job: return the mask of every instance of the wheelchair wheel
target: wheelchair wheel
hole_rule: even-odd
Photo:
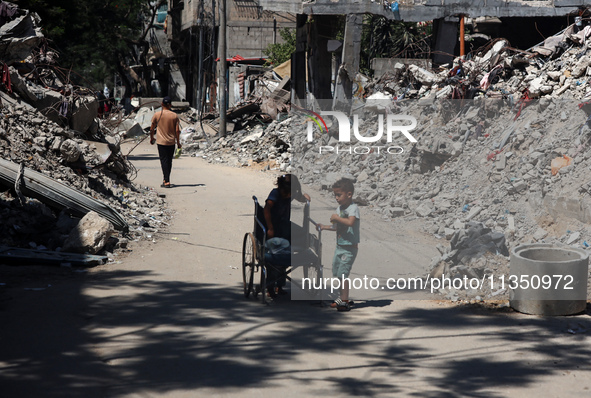
[[[253,288],[254,273],[257,267],[256,262],[256,247],[254,237],[252,233],[246,233],[243,240],[242,259],[243,286],[244,290],[244,296],[248,298]]]

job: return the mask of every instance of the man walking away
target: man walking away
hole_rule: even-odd
[[[150,144],[157,143],[159,157],[163,174],[163,182],[161,187],[167,188],[171,188],[170,180],[170,176],[175,149],[175,141],[178,148],[181,148],[179,119],[176,113],[171,110],[171,100],[168,96],[163,98],[162,103],[162,108],[161,112],[156,112],[152,119],[150,133]],[[153,137],[156,130],[156,138]]]

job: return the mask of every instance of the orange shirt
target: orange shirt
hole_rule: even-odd
[[[175,113],[170,110],[164,109],[155,113],[152,119],[151,127],[152,131],[157,125],[156,136],[156,143],[159,145],[175,145],[176,141],[176,138],[180,133],[179,119],[176,113]]]

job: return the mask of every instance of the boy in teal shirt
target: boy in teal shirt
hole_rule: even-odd
[[[338,204],[337,213],[333,214],[330,219],[332,226],[320,225],[321,229],[335,231],[337,232],[337,244],[332,265],[333,277],[338,278],[343,282],[340,291],[340,297],[330,306],[340,311],[350,311],[352,302],[349,299],[349,292],[350,288],[348,279],[350,272],[358,251],[358,245],[360,241],[360,214],[358,206],[354,204],[352,199],[354,191],[353,181],[343,178],[333,184],[333,193]]]

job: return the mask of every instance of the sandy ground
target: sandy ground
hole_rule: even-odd
[[[459,305],[437,299],[411,300],[400,292],[377,290],[356,292],[357,306],[349,313],[340,313],[316,301],[292,301],[284,297],[269,307],[243,296],[240,260],[243,233],[252,230],[253,194],[264,200],[277,174],[208,164],[198,158],[182,157],[173,164],[172,189],[162,190],[177,215],[171,225],[148,241],[132,242],[133,253],[117,258],[116,262],[88,270],[42,267],[0,267],[0,344],[0,396],[13,397],[239,397],[262,396],[303,397],[312,396],[419,397],[565,397],[590,395],[591,321],[588,314],[566,317],[537,317],[516,313],[506,306],[480,305]],[[353,274],[383,277],[423,275],[436,252],[433,241],[419,233],[416,225],[389,224],[362,208],[362,243]],[[133,152],[132,160],[139,170],[137,181],[142,185],[159,186],[161,175],[155,148],[143,143]],[[333,198],[311,190],[313,217],[322,222],[336,207]],[[323,263],[329,265],[335,237],[325,233]]]

